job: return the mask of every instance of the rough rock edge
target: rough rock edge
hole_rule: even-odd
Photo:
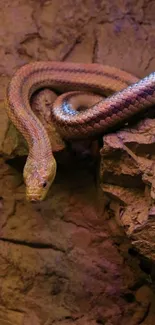
[[[155,155],[155,140],[154,136],[155,126],[155,120],[150,118],[146,118],[131,128],[126,128],[113,134],[106,135],[104,138],[104,144],[101,150],[100,179],[101,187],[104,193],[113,199],[118,201],[119,205],[119,222],[123,227],[125,232],[130,239],[135,248],[143,255],[154,261],[155,261],[155,250],[154,229],[155,223],[154,219],[155,213],[155,207],[154,203],[155,197],[155,163],[154,159]]]

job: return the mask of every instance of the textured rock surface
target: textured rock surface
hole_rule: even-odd
[[[154,149],[155,147],[154,140],[155,120],[147,118],[139,122],[135,127],[129,128],[125,128],[124,131],[119,131],[115,134],[108,135],[104,137],[104,145],[101,151],[101,166],[100,170],[102,187],[103,191],[114,198],[118,203],[118,217],[125,231],[132,241],[133,244],[141,253],[154,261],[155,260],[154,239],[154,222],[155,208],[154,204],[155,194],[155,186]]]
[[[0,325],[52,325],[93,325],[97,324],[114,325],[126,323],[130,325],[142,324],[147,325],[154,324],[155,320],[154,312],[155,300],[153,291],[154,267],[149,260],[139,256],[131,246],[131,242],[144,255],[154,260],[154,182],[154,120],[149,117],[140,123],[104,137],[104,145],[101,151],[100,181],[101,189],[98,185],[96,155],[96,151],[90,149],[90,144],[81,144],[73,150],[74,146],[69,150],[49,122],[48,99],[43,96],[44,110],[40,117],[46,121],[53,147],[59,162],[57,176],[46,201],[36,205],[30,205],[25,200],[25,191],[22,174],[27,148],[25,142],[9,122],[5,112],[4,96],[7,84],[14,71],[25,63],[37,60],[64,60],[76,62],[95,62],[117,66],[142,77],[155,69],[155,27],[154,23],[155,7],[154,2],[140,1],[115,1],[109,2],[93,0],[31,1],[19,0],[7,1],[1,0],[0,5],[0,80],[1,84],[0,99],[0,150],[1,154],[0,167],[0,315]],[[4,161],[12,156],[15,160]]]

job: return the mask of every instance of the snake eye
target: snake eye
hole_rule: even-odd
[[[42,186],[44,189],[47,185],[47,182],[45,182],[47,181],[43,182]]]

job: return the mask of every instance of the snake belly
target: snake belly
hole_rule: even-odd
[[[155,104],[155,72],[141,80],[126,72],[116,68],[95,64],[90,64],[59,62],[51,62],[36,62],[27,64],[18,69],[12,78],[7,89],[6,110],[11,121],[22,134],[28,143],[29,151],[28,157],[24,169],[24,179],[26,186],[26,196],[29,201],[40,201],[45,198],[51,184],[55,178],[56,170],[56,163],[53,155],[49,137],[46,130],[40,121],[31,109],[30,103],[30,99],[34,92],[42,88],[50,88],[59,94],[72,91],[89,92],[90,99],[95,94],[103,96],[111,95],[105,99],[101,100],[87,110],[79,112],[71,106],[72,97],[75,97],[70,93],[64,94],[58,97],[53,106],[52,111],[52,117],[60,134],[67,139],[71,139],[84,138],[101,133],[107,132],[111,127],[135,114],[143,109]],[[86,95],[83,92],[83,101]]]

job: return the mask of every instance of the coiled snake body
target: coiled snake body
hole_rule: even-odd
[[[128,118],[143,109],[155,104],[155,73],[150,74],[149,76],[139,81],[136,77],[124,71],[112,67],[95,64],[68,63],[62,62],[36,62],[34,63],[26,64],[17,71],[11,80],[7,90],[7,99],[6,108],[9,118],[26,139],[29,149],[29,154],[24,169],[24,178],[26,186],[26,195],[28,200],[33,201],[40,201],[44,199],[47,193],[49,188],[55,177],[56,171],[56,165],[47,131],[37,117],[32,111],[30,105],[30,98],[35,91],[42,88],[47,87],[59,93],[69,92],[59,96],[53,105],[52,112],[52,117],[60,134],[66,139],[83,138],[88,137],[92,135],[106,132],[112,126],[123,120]],[[85,103],[86,101],[91,107],[87,110],[78,112],[74,106],[78,107],[79,103]],[[101,95],[111,95],[105,99],[101,99]],[[95,98],[98,103],[93,105]]]

